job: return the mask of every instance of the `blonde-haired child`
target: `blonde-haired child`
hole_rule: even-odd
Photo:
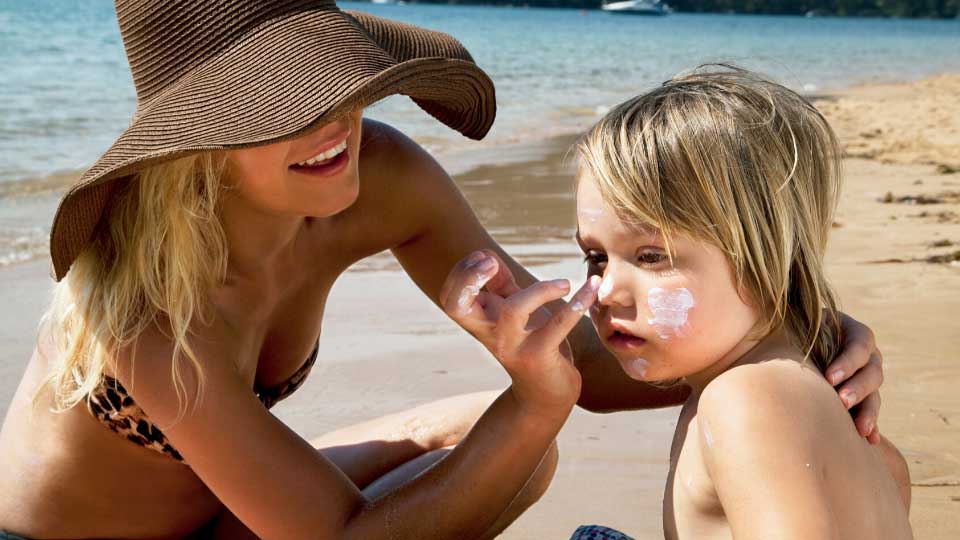
[[[577,147],[580,165],[577,183],[578,241],[587,258],[589,281],[571,304],[574,310],[589,311],[599,336],[629,377],[643,381],[685,381],[693,390],[681,411],[670,455],[671,466],[664,498],[664,529],[666,538],[896,539],[912,537],[908,519],[909,479],[903,458],[886,439],[873,446],[860,437],[844,404],[823,375],[841,345],[836,300],[826,279],[823,260],[840,185],[840,152],[835,135],[817,109],[796,93],[745,70],[728,66],[706,66],[619,105],[594,126]],[[488,337],[495,354],[516,355],[495,324]]]

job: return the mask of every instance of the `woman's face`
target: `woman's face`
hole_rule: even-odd
[[[696,374],[743,349],[758,319],[757,311],[745,302],[738,292],[730,265],[722,251],[715,246],[683,236],[671,238],[672,262],[667,252],[664,239],[658,230],[631,227],[622,223],[614,211],[602,198],[593,178],[586,172],[580,172],[577,191],[578,241],[586,256],[589,274],[603,276],[598,301],[590,313],[598,334],[608,349],[619,361],[627,375],[638,380],[669,380]]]
[[[269,213],[300,216],[325,217],[338,213],[355,203],[359,190],[358,162],[362,120],[362,110],[357,110],[340,119],[331,122],[293,140],[228,152],[227,185],[232,186],[230,192],[238,195],[254,208]]]

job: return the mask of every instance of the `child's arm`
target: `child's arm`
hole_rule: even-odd
[[[903,495],[889,482],[877,481],[872,488],[842,481],[845,471],[858,469],[869,456],[855,450],[857,444],[867,452],[872,452],[857,436],[835,395],[819,374],[792,361],[774,361],[756,365],[741,366],[725,373],[708,385],[700,399],[697,417],[697,435],[704,462],[736,540],[770,538],[786,539],[837,538],[853,529],[869,535],[869,526],[905,527],[903,531],[888,530],[889,537],[910,538],[909,524],[890,516],[880,520],[867,509],[888,508],[895,513]]]
[[[810,440],[810,433],[794,433],[793,437],[782,436],[782,426],[794,426],[796,418],[804,411],[790,410],[773,388],[761,392],[749,387],[758,382],[749,374],[727,372],[707,387],[700,399],[697,418],[699,444],[706,467],[726,514],[733,536],[737,540],[769,538],[806,540],[836,538],[831,518],[831,511],[820,482],[820,475],[824,465],[816,459],[817,447],[796,442]],[[760,366],[743,366],[748,369]]]
[[[889,440],[880,435],[880,441],[878,446],[887,465],[890,470],[899,490],[901,500],[909,513],[912,498],[910,474],[906,460],[900,452]]]

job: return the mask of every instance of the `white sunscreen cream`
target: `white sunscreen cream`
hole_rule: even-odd
[[[687,288],[667,289],[657,287],[649,289],[647,300],[651,315],[647,322],[653,326],[659,337],[666,340],[672,337],[681,336],[688,320],[688,312],[695,305],[693,296]]]
[[[593,208],[583,208],[578,211],[578,214],[587,221],[591,223],[596,223],[600,217],[601,217],[605,214],[602,210]]]
[[[639,378],[643,378],[646,374],[647,369],[649,365],[649,361],[643,358],[636,358],[629,361],[629,369],[634,377]]]
[[[465,312],[469,310],[470,305],[479,294],[480,291],[493,276],[485,276],[482,275],[478,276],[474,285],[468,285],[463,288],[458,299],[458,305],[461,310]]]
[[[614,280],[612,273],[607,273],[604,277],[601,283],[600,287],[598,291],[598,302],[604,302],[609,295],[613,292]]]
[[[714,440],[711,433],[709,429],[709,425],[704,422],[703,428],[703,432],[705,441],[708,447],[712,448],[714,445]]]

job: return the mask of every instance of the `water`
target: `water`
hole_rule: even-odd
[[[499,112],[495,126],[484,142],[471,142],[429,118],[404,97],[393,97],[370,108],[368,115],[395,124],[437,154],[448,155],[466,149],[531,141],[583,129],[611,106],[683,70],[708,61],[732,61],[767,73],[800,91],[816,93],[864,82],[913,79],[939,72],[960,71],[960,21],[901,20],[674,14],[664,18],[619,17],[596,11],[418,5],[378,5],[344,2],[339,5],[447,32],[459,38],[496,83]],[[34,194],[14,204],[10,199],[58,185],[92,163],[126,127],[135,108],[135,97],[111,0],[0,0],[0,265],[42,256],[49,218],[56,194]]]

